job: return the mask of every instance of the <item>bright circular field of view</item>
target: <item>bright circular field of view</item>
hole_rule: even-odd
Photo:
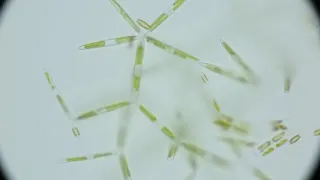
[[[0,34],[0,60],[2,89],[1,102],[0,150],[8,172],[15,180],[210,180],[214,179],[225,180],[241,179],[246,180],[302,180],[309,174],[314,165],[320,138],[319,101],[320,51],[317,20],[311,8],[305,1],[297,0],[96,0],[52,0],[48,1],[30,0],[11,2],[3,19]]]

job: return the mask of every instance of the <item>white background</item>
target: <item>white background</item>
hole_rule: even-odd
[[[174,129],[179,124],[174,119],[177,109],[183,113],[189,132],[188,140],[232,161],[233,165],[230,170],[224,170],[199,159],[199,169],[196,180],[215,179],[254,179],[248,165],[257,166],[276,180],[290,179],[295,180],[303,179],[313,165],[317,146],[318,138],[313,136],[313,130],[320,128],[319,113],[319,49],[316,25],[308,7],[300,0],[245,0],[241,1],[229,0],[190,0],[156,30],[151,35],[189,53],[204,61],[237,70],[237,67],[219,43],[221,38],[227,41],[259,75],[262,83],[258,86],[246,86],[232,81],[201,68],[193,62],[184,60],[168,54],[148,44],[146,48],[144,74],[141,91],[140,102],[157,115],[159,121]],[[128,98],[130,87],[130,79],[136,46],[130,47],[123,45],[89,51],[78,51],[78,46],[89,42],[133,34],[133,30],[116,11],[108,0],[54,0],[50,1],[31,0],[12,2],[2,22],[0,31],[1,93],[0,143],[1,153],[13,178],[19,180],[99,180],[106,179],[119,180],[123,179],[117,156],[79,163],[61,163],[64,157],[83,155],[99,152],[115,150],[119,110],[78,124],[82,136],[78,140],[71,134],[71,124],[61,110],[44,78],[43,67],[48,70],[74,113],[78,114],[88,109]],[[138,111],[129,125],[130,129],[126,151],[133,180],[161,179],[172,180],[184,179],[190,171],[186,161],[186,154],[180,150],[174,161],[168,162],[166,158],[169,140]],[[251,138],[261,143],[273,136],[268,122],[275,119],[284,119],[289,128],[288,138],[298,133],[303,137],[296,144],[283,146],[270,155],[262,158],[251,150],[246,150],[243,159],[239,160],[228,147],[216,140],[221,131],[211,123],[212,111],[209,103],[213,97],[217,98],[223,111],[238,119],[244,120],[252,123],[253,130]],[[171,0],[121,0],[121,4],[135,20],[139,18],[151,23],[174,1]],[[283,85],[284,67],[297,67],[290,94],[283,94]],[[200,71],[207,73],[209,80],[207,95],[200,80]]]

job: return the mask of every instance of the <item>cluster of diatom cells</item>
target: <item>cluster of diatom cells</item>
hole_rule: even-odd
[[[194,179],[197,168],[197,158],[201,158],[213,164],[218,164],[223,167],[228,167],[229,161],[192,143],[180,140],[175,132],[159,121],[153,110],[150,109],[144,105],[138,103],[144,60],[145,46],[149,44],[163,50],[165,53],[169,53],[182,59],[192,61],[196,64],[224,77],[243,84],[253,85],[257,83],[258,79],[254,71],[246,64],[238,53],[225,41],[221,39],[221,44],[233,61],[238,65],[241,72],[231,70],[212,64],[203,62],[198,58],[184,51],[151,36],[150,34],[154,31],[176,11],[183,6],[186,0],[177,0],[167,9],[162,13],[150,24],[141,19],[134,21],[117,0],[109,0],[111,4],[135,32],[135,35],[130,35],[111,38],[104,40],[89,43],[79,46],[78,50],[87,50],[125,44],[137,43],[135,58],[133,69],[131,85],[131,98],[125,101],[120,101],[105,105],[99,108],[89,110],[75,117],[71,113],[65,101],[62,97],[52,78],[49,73],[45,71],[45,76],[58,101],[64,112],[73,124],[72,131],[75,137],[80,136],[80,131],[76,125],[77,121],[93,118],[105,113],[121,109],[126,113],[133,109],[137,109],[148,119],[159,128],[163,135],[170,139],[172,143],[169,148],[167,158],[172,159],[181,147],[189,153],[188,161],[192,170],[186,179]],[[124,179],[128,180],[133,179],[130,170],[130,162],[127,161],[125,150],[128,126],[127,125],[131,117],[119,118],[119,122],[116,150],[114,151],[97,153],[88,155],[66,158],[64,162],[75,162],[91,160],[111,156],[118,156],[120,163]],[[232,131],[244,135],[249,134],[249,124],[237,121],[232,117],[222,112],[217,100],[212,99],[212,108],[218,114],[217,118],[213,120],[213,124],[225,131]],[[246,141],[246,140],[224,136],[220,139],[230,146],[236,155],[240,155],[242,147],[254,148],[256,146],[255,142]],[[266,180],[271,178],[257,168],[252,167],[253,175],[260,179]],[[269,141],[258,147],[264,155],[271,153],[275,148],[268,148],[271,144]],[[285,133],[281,132],[278,136],[274,137],[272,141],[277,142],[277,148],[285,142],[281,139]],[[290,77],[285,79],[284,91],[289,93],[291,81]],[[205,86],[208,82],[207,76],[202,72],[199,78]],[[285,126],[278,123],[274,123],[274,130],[284,130]]]

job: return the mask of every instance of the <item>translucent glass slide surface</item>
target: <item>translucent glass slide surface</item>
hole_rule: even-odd
[[[203,180],[210,179],[281,180],[285,179],[298,180],[305,178],[313,166],[319,140],[320,126],[318,105],[320,88],[318,80],[320,63],[318,28],[314,15],[309,6],[300,0],[270,0],[266,1],[246,0],[91,0],[54,0],[50,1],[31,0],[12,2],[3,18],[0,33],[1,100],[0,149],[8,171],[16,180],[109,180]]]

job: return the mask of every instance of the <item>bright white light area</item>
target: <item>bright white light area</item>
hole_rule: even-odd
[[[300,0],[189,0],[156,29],[148,34],[168,44],[187,52],[205,62],[218,65],[241,73],[240,69],[220,43],[221,38],[229,43],[234,49],[256,73],[261,81],[258,86],[241,84],[203,68],[194,61],[183,59],[165,52],[146,42],[139,101],[157,116],[159,123],[167,126],[176,132],[183,126],[185,131],[184,139],[229,160],[231,164],[230,170],[222,169],[199,158],[198,169],[195,180],[217,179],[222,180],[237,179],[250,180],[258,179],[252,175],[251,166],[259,168],[275,180],[300,180],[308,174],[318,151],[319,136],[313,136],[313,130],[320,128],[319,103],[320,51],[317,25],[309,6]],[[78,50],[78,47],[86,43],[117,37],[135,35],[134,31],[115,9],[108,0],[30,0],[12,2],[1,24],[0,37],[1,96],[0,100],[0,149],[9,171],[16,180],[123,180],[118,156],[112,156],[95,160],[71,163],[61,163],[63,158],[116,150],[118,127],[122,110],[113,111],[88,120],[83,120],[77,124],[82,134],[76,139],[71,132],[72,124],[62,111],[43,74],[43,68],[47,69],[72,111],[76,115],[101,106],[130,99],[131,85],[137,42],[92,50]],[[174,160],[167,160],[168,149],[171,141],[137,109],[128,125],[128,137],[125,150],[133,180],[184,180],[191,170],[187,162],[187,152],[180,148]],[[218,140],[218,136],[224,133],[211,121],[217,116],[211,104],[213,97],[217,99],[222,111],[236,119],[248,122],[252,125],[252,132],[249,138],[261,144],[275,135],[270,126],[272,120],[284,120],[288,128],[286,136],[290,138],[297,134],[301,134],[301,139],[295,144],[286,144],[263,158],[255,148],[243,150],[243,157],[239,159],[226,144]],[[173,0],[118,0],[134,21],[141,19],[150,24],[173,3]],[[293,77],[290,93],[284,93],[284,79],[286,75]],[[205,86],[201,80],[201,71],[208,77],[208,82]],[[181,112],[183,120],[176,120],[177,112]]]

